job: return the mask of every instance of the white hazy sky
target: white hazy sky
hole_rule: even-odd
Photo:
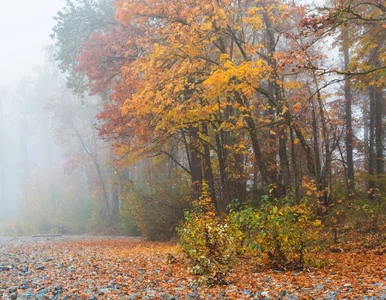
[[[44,60],[43,47],[53,42],[49,36],[55,23],[53,16],[64,7],[65,0],[0,0],[0,86],[14,84],[22,77],[31,73],[31,66],[41,64]]]

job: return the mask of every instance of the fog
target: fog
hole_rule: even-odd
[[[43,66],[47,55],[44,48],[52,42],[50,37],[51,29],[55,22],[53,17],[65,4],[65,0],[39,0],[33,1],[24,0],[20,1],[0,1],[0,35],[4,44],[0,48],[0,154],[0,192],[0,215],[2,219],[8,219],[13,217],[26,191],[22,189],[32,178],[32,174],[37,173],[39,169],[47,171],[47,165],[50,163],[58,165],[62,163],[58,159],[54,162],[46,160],[47,152],[59,154],[60,150],[56,148],[51,131],[51,125],[47,112],[44,108],[49,98],[53,95],[59,83],[51,86],[52,82],[43,82],[46,71]],[[36,174],[35,180],[39,180],[40,175]],[[37,189],[43,188],[37,185]],[[46,165],[44,161],[50,162]]]
[[[53,17],[65,4],[65,0],[21,0],[17,1],[0,1],[0,34],[2,41],[2,47],[0,47],[0,85],[7,85],[14,84],[22,77],[31,73],[31,67],[43,63],[45,54],[42,50],[48,44],[52,42],[49,36],[55,23]]]
[[[109,170],[109,164],[99,157],[109,157],[108,147],[99,137],[95,126],[97,122],[96,116],[101,102],[98,97],[75,97],[66,86],[65,76],[59,70],[53,58],[53,41],[50,35],[56,22],[53,18],[65,5],[66,0],[0,1],[0,33],[3,43],[0,49],[0,225],[0,233],[7,226],[13,227],[10,233],[22,234],[43,231],[54,231],[63,226],[73,226],[72,231],[84,231],[84,224],[79,224],[79,220],[90,220],[92,208],[100,197],[98,188],[93,189],[89,187],[103,181],[104,189],[109,184],[104,182]],[[94,172],[96,166],[99,172]]]

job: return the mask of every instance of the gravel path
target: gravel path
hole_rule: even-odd
[[[227,277],[228,285],[210,287],[199,284],[200,277],[189,274],[186,262],[176,246],[172,244],[146,242],[138,238],[82,236],[60,236],[62,237],[16,238],[0,237],[0,299],[87,299],[91,300],[100,299],[274,299],[328,299],[360,299],[367,300],[386,299],[386,256],[372,253],[360,253],[354,252],[325,254],[334,264],[319,269],[307,270],[300,272],[277,272],[270,270],[258,272],[255,265],[249,261],[240,260],[229,273]],[[170,265],[166,258],[172,255],[177,261]]]
[[[44,236],[44,235],[36,237],[31,236],[21,237],[9,237],[0,235],[0,245],[13,245],[13,246],[30,244],[49,243],[54,243],[84,241],[102,241],[111,240],[111,241],[115,240],[122,241],[138,240],[141,239],[137,237],[115,236],[105,236],[83,235],[70,235],[52,236],[48,235]]]

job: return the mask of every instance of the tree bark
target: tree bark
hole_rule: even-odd
[[[376,185],[374,180],[375,170],[375,150],[374,152],[375,144],[375,125],[376,93],[376,87],[374,86],[369,87],[370,108],[369,119],[370,119],[369,126],[369,145],[368,149],[369,157],[368,163],[369,185],[369,199],[374,199],[375,189]]]
[[[384,111],[383,98],[382,91],[376,87],[375,90],[375,127],[375,137],[376,159],[376,171],[378,176],[383,175],[384,173],[384,130],[383,125]]]
[[[230,203],[230,194],[226,171],[226,160],[223,147],[219,133],[215,133],[215,137],[217,149],[217,156],[219,167],[220,178],[221,190],[221,199],[219,205],[219,209],[224,212],[226,203]]]
[[[213,169],[211,159],[210,149],[208,144],[204,143],[203,147],[204,149],[204,160],[203,158],[204,175],[205,179],[208,185],[211,198],[216,207],[216,210],[219,211],[220,209],[220,204],[217,197],[216,196],[215,184],[214,180]],[[208,131],[207,124],[203,124],[202,129],[204,135],[208,137]]]
[[[298,168],[296,158],[296,152],[294,135],[292,127],[290,127],[291,148],[291,156],[292,166],[294,178],[295,199],[296,204],[299,204],[300,202],[300,182],[298,172]]]
[[[190,127],[189,130],[189,150],[191,165],[191,177],[193,186],[192,199],[194,200],[198,200],[201,194],[201,188],[203,177],[202,167],[202,163],[199,155],[197,147],[198,139],[198,128]]]
[[[354,170],[353,151],[353,139],[352,116],[352,93],[349,79],[346,79],[344,88],[345,100],[345,113],[346,137],[345,141],[346,145],[346,154],[347,172],[348,192],[348,196],[350,199],[355,191]],[[346,46],[344,49],[344,56],[345,70],[348,70],[349,63],[350,61],[349,50]]]
[[[289,189],[291,185],[290,174],[289,162],[287,156],[287,139],[286,132],[284,128],[284,127],[279,125],[279,151],[280,163],[281,175],[285,189],[286,194],[288,194],[288,189]]]

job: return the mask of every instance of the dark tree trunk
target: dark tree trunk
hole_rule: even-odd
[[[383,98],[382,91],[376,87],[375,94],[376,98],[375,109],[375,137],[376,159],[376,169],[377,175],[384,175],[384,130],[383,125],[384,111]]]
[[[268,159],[264,159],[259,141],[257,135],[257,129],[256,124],[250,113],[243,114],[248,127],[248,134],[251,140],[252,149],[254,154],[255,162],[258,168],[263,181],[269,186],[272,182],[265,162]],[[249,103],[243,100],[240,95],[236,93],[235,95],[237,100],[239,104],[245,106],[249,109]]]
[[[318,122],[316,114],[316,110],[314,101],[312,98],[312,122],[313,136],[313,140],[314,148],[316,177],[314,178],[316,179],[317,187],[319,191],[321,190],[323,181],[322,176],[321,156],[320,143],[320,138]],[[318,197],[315,199],[316,203],[317,213],[320,218],[324,215],[323,203],[324,203],[323,197]]]
[[[103,201],[105,202],[107,217],[108,215],[108,220],[110,225],[112,225],[112,221],[111,212],[108,195],[104,178],[103,177],[102,173],[97,154],[90,148],[88,147],[77,128],[74,123],[70,120],[70,124],[73,130],[82,146],[83,149],[91,159],[92,160],[95,167],[100,185],[102,192]]]
[[[261,176],[264,182],[268,185],[272,184],[271,183],[269,176],[263,157],[259,141],[256,135],[256,126],[254,121],[251,116],[247,115],[245,119],[248,125],[248,131],[251,141],[253,151],[255,160],[259,170]]]
[[[204,173],[205,181],[206,181],[208,185],[211,198],[216,207],[216,211],[220,211],[220,207],[218,199],[216,196],[215,184],[214,180],[213,169],[211,160],[211,156],[210,149],[208,144],[204,142],[203,149],[204,147],[204,157],[203,161]],[[203,128],[202,131],[205,136],[208,136],[208,131],[207,124],[203,124]]]
[[[201,187],[203,179],[202,164],[200,156],[198,150],[198,144],[199,132],[198,128],[190,127],[189,130],[189,140],[190,138],[189,147],[189,153],[191,165],[191,178],[193,186],[192,199],[195,200],[199,199],[201,192]]]
[[[275,109],[273,108],[267,111],[273,124],[276,120],[276,116],[280,114],[282,105],[283,105],[280,93],[280,87],[273,80],[279,80],[276,71],[277,67],[273,55],[275,51],[276,43],[275,37],[275,33],[268,15],[267,13],[264,13],[263,19],[266,27],[266,43],[267,51],[270,57],[268,62],[274,71],[274,77],[272,81],[270,79],[268,82],[268,90],[267,90],[269,97],[276,100],[277,106]],[[269,142],[269,151],[267,151],[268,156],[267,159],[269,168],[268,169],[269,176],[273,181],[278,182],[277,161],[277,137],[279,134],[279,151],[280,167],[282,167],[284,162],[284,157],[282,157],[283,152],[281,152],[280,136],[280,132],[276,132],[278,133],[272,138],[269,134],[267,138]],[[281,169],[279,173],[281,173],[285,170]]]
[[[321,181],[321,169],[322,169],[321,165],[320,144],[319,145],[320,139],[319,128],[317,119],[316,114],[315,104],[313,98],[312,101],[312,123],[313,137],[314,151],[315,163],[315,167],[316,173],[315,171],[316,178],[315,178],[318,183]]]
[[[369,185],[369,198],[372,199],[374,198],[375,188],[375,183],[374,179],[375,171],[375,142],[375,118],[376,112],[375,114],[376,104],[376,87],[372,85],[369,89],[370,106],[369,119],[370,119],[369,124],[369,146],[368,153],[369,159],[368,163]]]
[[[354,170],[353,151],[353,140],[352,117],[352,93],[349,79],[346,79],[344,88],[345,98],[345,113],[346,133],[346,137],[345,141],[346,143],[346,155],[347,171],[348,193],[350,199],[355,191]],[[350,61],[349,52],[349,48],[344,48],[344,54],[345,70],[348,70],[348,66]]]
[[[295,196],[295,200],[296,204],[299,204],[300,202],[300,184],[298,172],[298,168],[296,158],[296,148],[293,130],[291,126],[290,128],[291,146],[291,155],[293,174],[294,182]]]
[[[222,146],[220,135],[217,133],[215,133],[215,137],[217,149],[218,149],[217,153],[217,157],[219,166],[220,179],[221,187],[221,200],[219,204],[219,210],[221,211],[225,211],[227,203],[230,203],[230,197],[229,184],[227,179],[226,168],[226,157],[225,157],[223,145]]]
[[[286,193],[287,194],[288,194],[288,190],[291,186],[290,175],[289,162],[287,156],[287,139],[286,132],[283,126],[279,126],[279,151],[280,163],[281,175]]]

